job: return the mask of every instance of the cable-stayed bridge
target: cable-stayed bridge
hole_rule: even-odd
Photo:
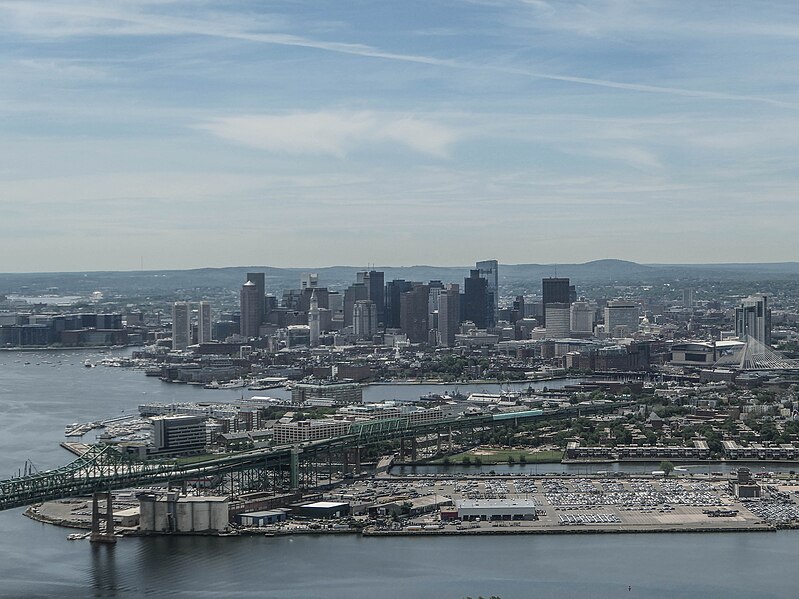
[[[745,371],[786,370],[790,371],[799,370],[799,361],[787,358],[750,335],[743,338],[743,343],[738,350],[723,356],[714,363],[714,367],[727,367]]]

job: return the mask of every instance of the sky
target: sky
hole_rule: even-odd
[[[386,0],[182,1],[0,0],[0,272],[166,269],[210,266],[461,265],[488,258],[507,263],[569,263],[612,258],[654,263],[799,261],[799,3],[794,1],[518,0]]]

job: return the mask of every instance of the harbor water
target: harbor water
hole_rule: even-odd
[[[479,597],[526,598],[570,597],[593,598],[634,597],[667,598],[779,598],[797,596],[794,562],[799,546],[799,532],[764,533],[496,536],[481,537],[363,538],[352,535],[223,538],[201,537],[125,538],[113,547],[91,547],[87,541],[67,541],[69,530],[31,521],[18,509],[0,512],[0,597],[126,597],[153,596],[309,598]],[[110,355],[93,352],[0,352],[0,476],[4,479],[21,469],[27,459],[39,470],[66,464],[73,457],[60,447],[66,425],[135,413],[139,402],[218,401],[240,398],[242,390],[215,391],[162,383],[138,371],[119,368],[85,368],[82,362]],[[366,400],[414,398],[442,386],[372,386],[365,391]],[[525,465],[526,471],[552,469],[579,473],[583,466]],[[561,380],[536,384],[554,389]],[[598,469],[611,470],[616,467],[607,463]],[[247,395],[273,393],[243,391]],[[501,471],[502,465],[483,469]],[[476,390],[492,391],[480,384]],[[461,384],[460,392],[472,390]],[[721,464],[708,468],[721,471]]]

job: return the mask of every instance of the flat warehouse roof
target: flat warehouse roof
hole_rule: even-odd
[[[280,509],[274,509],[276,510],[271,510],[252,512],[244,513],[240,516],[251,517],[264,517],[280,515],[285,515],[288,510]]]
[[[309,508],[328,509],[338,507],[347,507],[349,504],[345,502],[338,502],[322,501],[312,503],[301,506],[303,508]]]
[[[502,508],[518,507],[527,508],[535,508],[537,504],[534,498],[520,498],[516,499],[465,499],[460,501],[456,504],[459,509],[479,509]]]

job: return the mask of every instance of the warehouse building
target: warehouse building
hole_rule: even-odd
[[[289,510],[285,508],[278,508],[276,509],[238,514],[235,518],[236,522],[242,526],[255,527],[261,527],[281,522],[286,521]]]
[[[350,515],[350,504],[347,502],[319,501],[312,503],[298,504],[292,505],[292,511],[300,516],[310,518],[323,518],[323,519],[344,517]]]
[[[533,498],[513,498],[511,499],[462,499],[456,503],[459,519],[467,521],[481,520],[485,521],[494,520],[537,520],[536,503]]]
[[[389,501],[369,507],[367,512],[372,516],[384,516],[391,515],[398,516],[405,515],[413,518],[448,506],[452,506],[453,502],[451,498],[440,495],[427,495],[425,496],[408,499],[396,500]]]
[[[761,487],[754,480],[749,469],[743,467],[738,469],[735,477],[730,479],[728,484],[730,493],[737,498],[761,498]]]

